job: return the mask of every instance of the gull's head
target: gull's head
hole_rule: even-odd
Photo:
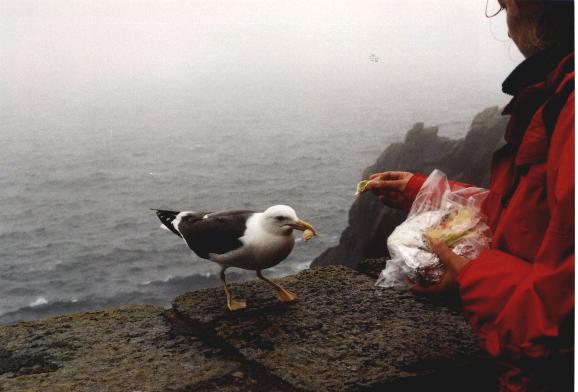
[[[285,205],[275,205],[264,211],[263,215],[264,227],[270,232],[283,235],[290,235],[294,229],[303,231],[306,230],[312,230],[315,234],[315,229],[308,223],[300,219],[293,208]]]

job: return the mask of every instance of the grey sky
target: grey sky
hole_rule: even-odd
[[[135,96],[145,96],[156,89],[183,91],[193,94],[244,89],[265,93],[273,84],[278,88],[291,90],[296,83],[316,88],[347,88],[355,84],[370,85],[399,90],[401,85],[426,87],[438,83],[476,88],[479,83],[492,83],[499,91],[499,83],[521,58],[507,38],[503,14],[490,20],[484,16],[485,0],[316,0],[188,0],[137,1],[129,0],[0,0],[0,104],[12,111],[15,106],[43,104],[64,99],[87,101],[122,96],[126,90]],[[372,53],[380,58],[378,64],[367,60]]]

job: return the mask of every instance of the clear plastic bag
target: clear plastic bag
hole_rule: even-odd
[[[452,190],[444,173],[435,169],[427,179],[418,193],[406,220],[394,230],[387,240],[387,244],[391,259],[387,261],[386,267],[381,273],[376,284],[382,287],[390,287],[405,286],[404,277],[408,277],[414,282],[427,285],[438,282],[444,271],[443,266],[436,255],[430,251],[426,235],[443,240],[454,252],[469,259],[474,259],[485,249],[489,248],[491,237],[490,230],[480,209],[488,193],[486,189],[471,187]]]

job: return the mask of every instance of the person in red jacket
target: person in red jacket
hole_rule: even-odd
[[[574,65],[574,14],[573,1],[551,0],[500,0],[500,5],[507,13],[509,36],[526,58],[503,83],[503,92],[514,96],[502,113],[511,116],[505,132],[506,144],[493,157],[489,195],[482,207],[493,233],[492,246],[473,261],[457,255],[443,243],[431,242],[432,248],[447,269],[439,284],[425,287],[408,281],[412,292],[430,295],[440,294],[458,286],[465,315],[487,352],[496,357],[525,361],[555,357],[573,350],[574,282]],[[420,173],[398,172],[375,173],[368,187],[387,205],[408,210],[426,177]],[[524,382],[518,381],[518,390],[524,390]],[[510,380],[505,388],[514,389],[514,383]],[[464,186],[455,182],[452,186]]]

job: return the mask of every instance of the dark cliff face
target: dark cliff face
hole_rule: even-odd
[[[508,118],[501,115],[500,111],[496,106],[483,111],[475,117],[465,138],[456,140],[438,136],[438,127],[424,127],[423,123],[417,123],[407,133],[404,143],[396,143],[388,146],[374,164],[363,171],[362,179],[373,173],[391,170],[421,172],[427,175],[434,169],[439,169],[447,174],[449,178],[483,187],[488,187],[492,153],[503,144],[503,135]],[[386,239],[396,226],[404,220],[405,214],[400,211],[385,207],[373,194],[364,194],[355,201],[349,210],[349,226],[343,231],[338,245],[328,249],[315,259],[312,265],[317,266],[321,265],[340,264],[356,268],[363,259],[387,257]]]

